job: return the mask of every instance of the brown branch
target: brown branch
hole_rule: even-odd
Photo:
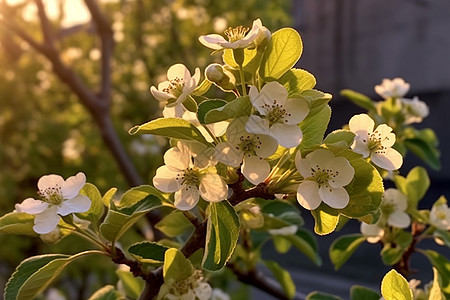
[[[56,53],[56,49],[54,47],[53,31],[51,27],[50,23],[43,5],[42,0],[35,0],[35,3],[38,11],[38,15],[40,20],[41,28],[43,35],[45,44],[48,48],[54,50]]]

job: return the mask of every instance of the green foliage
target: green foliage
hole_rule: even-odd
[[[207,124],[214,123],[227,120],[231,118],[236,118],[242,116],[247,116],[251,113],[252,105],[248,97],[239,97],[223,106],[215,109],[211,109],[205,114],[204,118],[204,122]]]
[[[367,238],[359,234],[353,234],[351,235],[347,235],[341,236],[334,240],[330,247],[329,251],[330,259],[334,265],[336,270],[338,270],[351,256],[356,250]]]
[[[321,109],[318,113],[314,114],[310,112],[308,115],[299,125],[303,133],[303,137],[302,141],[298,147],[302,154],[302,156],[313,150],[319,145],[321,144],[325,133],[328,126],[329,121],[331,117],[331,108],[327,105]]]
[[[176,282],[184,280],[192,276],[194,272],[194,268],[189,260],[178,250],[174,248],[169,248],[165,253],[163,272],[164,279],[167,283],[167,281],[172,280]]]
[[[34,222],[34,216],[24,213],[11,212],[0,217],[0,233],[11,234],[37,236],[36,232],[33,230]]]
[[[423,250],[419,252],[424,254],[430,261],[433,266],[437,271],[438,274],[441,281],[440,285],[443,292],[447,298],[450,297],[450,263],[447,258],[433,250]]]
[[[348,130],[335,130],[327,135],[323,142],[327,145],[333,145],[344,148],[347,148],[351,146],[353,142],[355,137],[354,133]]]
[[[383,248],[381,252],[382,259],[384,264],[391,266],[400,261],[404,253],[410,245],[412,241],[412,236],[410,232],[400,231],[395,237],[394,241],[391,243],[386,243]]]
[[[128,248],[128,252],[137,260],[140,262],[150,264],[153,266],[163,265],[162,264],[164,261],[164,257],[165,253],[169,248],[154,242],[140,242],[135,244]]]
[[[385,299],[400,300],[413,300],[413,295],[405,278],[396,271],[391,269],[384,277],[382,281],[381,288],[382,295]]]
[[[119,292],[116,290],[114,286],[110,285],[106,285],[100,289],[95,292],[88,300],[125,300],[125,297],[121,296]]]
[[[291,277],[289,272],[282,268],[277,262],[268,260],[265,260],[264,263],[270,270],[282,287],[286,294],[287,298],[291,299],[295,296],[296,290],[295,284],[294,283]]]
[[[339,219],[339,214],[336,210],[331,208],[323,203],[315,210],[311,211],[313,218],[314,216],[315,224],[314,231],[319,235],[325,235],[330,233],[334,231],[338,223]]]
[[[441,166],[439,158],[440,157],[440,153],[437,147],[438,142],[435,133],[430,129],[424,129],[419,131],[414,129],[410,128],[410,130],[405,130],[405,138],[404,143],[405,147],[426,163],[435,170],[440,170]]]
[[[127,299],[138,299],[144,287],[145,283],[143,279],[139,277],[134,277],[132,273],[128,270],[123,270],[119,268],[116,272],[117,276],[118,276],[124,291],[127,297]]]
[[[407,174],[406,178],[399,175],[394,176],[394,181],[396,186],[400,191],[408,197],[409,207],[411,209],[416,209],[418,203],[425,195],[430,185],[430,180],[427,172],[424,168],[420,167],[415,167]]]
[[[132,206],[141,201],[146,199],[147,197],[154,198],[150,196],[156,196],[159,200],[164,201],[165,199],[160,191],[153,187],[154,186],[146,185],[142,185],[140,186],[131,188],[131,189],[125,192],[122,196],[120,200],[119,205],[121,208],[128,207]]]
[[[444,294],[442,292],[440,285],[440,277],[438,272],[436,268],[433,268],[433,272],[434,276],[432,284],[430,291],[429,299],[436,300],[445,300],[446,298]]]
[[[208,208],[208,216],[207,231],[205,247],[205,251],[202,263],[202,267],[207,270],[214,271],[222,269],[233,253],[239,236],[239,231],[240,227],[239,218],[234,209],[226,200],[218,203],[211,203]]]
[[[311,292],[306,296],[305,300],[343,300],[340,297],[325,293],[319,292]]]
[[[181,211],[173,211],[156,224],[155,227],[167,236],[170,237],[175,237],[181,235],[189,229],[193,229],[193,225],[184,215]]]
[[[348,98],[351,101],[355,104],[367,110],[368,111],[375,111],[376,109],[374,102],[368,97],[362,94],[352,90],[348,89],[345,89],[340,92],[341,96]]]
[[[318,252],[318,247],[316,238],[308,231],[304,229],[298,229],[296,233],[293,235],[280,236],[289,241],[292,245],[303,253],[314,263],[318,266],[321,266],[322,260]]]
[[[287,89],[288,93],[288,97],[293,97],[297,96],[301,94],[301,92],[307,91],[313,89],[316,84],[316,80],[314,76],[306,70],[293,68],[287,71],[283,76],[278,79],[278,82],[282,84]]]
[[[81,219],[89,220],[97,230],[98,229],[99,223],[104,213],[104,203],[100,192],[96,186],[87,182],[84,187],[81,189],[80,193],[86,195],[91,201],[91,207],[87,212],[78,214]]]
[[[277,79],[284,75],[287,71],[291,69],[299,59],[303,50],[303,45],[300,36],[297,31],[291,28],[283,28],[274,33],[267,47],[262,59],[259,74],[266,81],[272,81]]]
[[[350,292],[350,299],[353,300],[379,300],[382,296],[377,292],[368,288],[361,286],[355,285],[351,287]]]
[[[227,103],[226,101],[219,99],[210,99],[212,100],[207,100],[200,103],[198,107],[197,116],[198,119],[201,124],[205,124],[205,117],[208,112],[214,109],[217,109],[222,107],[226,105]]]

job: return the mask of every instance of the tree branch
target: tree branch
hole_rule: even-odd
[[[35,0],[35,3],[38,11],[38,15],[40,20],[41,28],[43,34],[45,45],[51,49],[56,52],[56,50],[54,47],[53,31],[51,27],[50,23],[43,5],[42,0]]]

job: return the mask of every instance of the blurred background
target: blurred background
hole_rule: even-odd
[[[13,211],[15,203],[36,195],[36,182],[42,175],[53,173],[67,177],[83,170],[89,181],[97,185],[102,193],[114,186],[123,191],[131,186],[150,182],[156,168],[162,164],[162,151],[167,147],[166,140],[150,136],[129,136],[127,132],[133,126],[160,116],[160,108],[149,92],[149,87],[165,80],[167,68],[176,63],[184,63],[192,73],[197,65],[202,71],[209,63],[220,60],[220,55],[210,56],[210,50],[201,46],[197,39],[200,34],[220,33],[229,26],[249,25],[258,17],[273,32],[282,27],[294,27],[300,32],[304,45],[303,55],[297,66],[314,74],[318,83],[316,88],[333,94],[331,131],[339,128],[361,109],[339,96],[340,89],[349,88],[379,99],[372,88],[384,78],[402,77],[412,85],[407,97],[418,96],[430,106],[430,114],[418,128],[434,128],[441,142],[441,171],[430,170],[432,185],[423,205],[428,208],[441,194],[449,195],[450,169],[450,149],[448,115],[450,108],[450,2],[446,0],[334,0],[274,0],[270,1],[156,0],[0,0],[0,215]],[[282,266],[292,266],[298,289],[303,292],[324,288],[317,278],[328,278],[326,292],[334,290],[346,298],[351,282],[377,287],[384,271],[378,250],[363,246],[340,272],[334,272],[327,257],[329,243],[337,236],[333,235],[319,239],[324,264],[322,268],[315,267],[300,256],[287,255],[280,257]],[[74,252],[85,246],[68,238],[58,245],[45,245],[38,239],[1,235],[0,258],[0,289],[22,259],[43,252],[56,252],[58,248]],[[87,282],[113,283],[112,266],[107,260],[97,262],[96,268],[73,268],[60,279],[63,286],[85,299]],[[415,165],[426,165],[411,155],[400,171],[404,176]],[[359,225],[355,223],[343,232],[359,232]],[[361,270],[361,266],[369,261],[372,271]],[[98,270],[89,278],[81,275],[93,269]],[[278,255],[269,247],[266,255]],[[310,217],[305,213],[308,225],[312,228]],[[64,277],[71,278],[70,284],[64,281]]]

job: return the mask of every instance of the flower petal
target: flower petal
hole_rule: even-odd
[[[387,188],[383,194],[383,204],[385,204],[393,206],[395,210],[405,211],[407,209],[408,201],[407,196],[405,195],[397,189],[393,188]]]
[[[56,188],[61,188],[64,186],[65,182],[63,178],[59,175],[53,174],[49,174],[51,175],[46,175],[41,177],[38,182],[37,185],[40,192],[42,192],[46,190],[52,190]]]
[[[382,140],[381,145],[386,148],[390,148],[391,147],[395,144],[396,138],[396,137],[395,133],[391,132]]]
[[[256,137],[260,144],[255,150],[255,152],[259,157],[266,158],[270,156],[276,152],[278,148],[278,144],[277,140],[272,137],[268,135],[257,135]]]
[[[156,174],[153,178],[153,185],[158,189],[163,192],[170,193],[178,191],[180,189],[182,180],[181,177],[183,174],[183,172],[177,172],[172,170],[166,166],[161,166],[156,170]]]
[[[368,134],[366,133],[364,133],[360,135],[356,135],[352,145],[351,144],[351,149],[355,152],[362,155],[365,158],[369,156],[370,155],[370,151],[368,147]]]
[[[285,87],[279,83],[275,81],[271,81],[264,85],[259,94],[255,93],[253,97],[249,97],[253,105],[261,114],[266,115],[266,108],[263,106],[270,107],[276,103],[280,105],[285,105],[288,95],[287,91]]]
[[[28,214],[35,215],[41,213],[48,208],[49,204],[46,202],[40,200],[36,200],[32,198],[27,198],[20,204],[16,204],[15,207],[16,211],[20,213],[23,212]]]
[[[180,63],[173,65],[168,69],[167,73],[167,77],[169,81],[182,79],[185,83],[191,80],[191,76],[189,71],[186,67],[186,66]]]
[[[219,161],[227,165],[227,166],[236,167],[234,168],[239,167],[242,161],[244,153],[231,144],[227,142],[221,142],[223,143],[219,143],[216,147],[217,152],[216,157]]]
[[[172,94],[164,92],[162,92],[163,87],[159,90],[152,86],[150,89],[151,93],[154,97],[155,98],[159,101],[167,101],[168,99],[175,98]],[[158,85],[161,86],[161,85],[162,84]],[[168,84],[167,85],[168,87]]]
[[[310,210],[314,210],[319,206],[322,201],[319,195],[319,190],[317,182],[313,181],[306,180],[299,185],[297,191],[297,200],[301,206],[302,206],[306,209]]]
[[[212,289],[210,285],[208,283],[204,282],[200,282],[194,289],[195,296],[200,300],[207,300],[211,299],[212,293]]]
[[[270,166],[268,162],[261,158],[254,156],[244,156],[243,161],[242,168],[241,166],[242,173],[248,181],[255,185],[259,184],[265,179],[266,179],[270,172]]]
[[[410,218],[408,214],[403,211],[396,211],[389,215],[388,220],[388,224],[391,226],[399,228],[405,228],[409,226],[410,224]]]
[[[286,148],[290,148],[298,146],[303,138],[303,134],[300,128],[296,125],[290,125],[279,123],[274,123],[270,128],[270,135],[276,139],[280,145]]]
[[[349,122],[349,129],[356,134],[359,135],[367,136],[367,133],[371,133],[373,131],[375,123],[374,122],[367,114],[359,114],[352,117]]]
[[[57,213],[57,206],[53,206],[51,207],[39,214],[35,216],[33,229],[36,233],[41,234],[46,234],[50,232],[54,229],[55,229],[60,220],[60,216]]]
[[[309,107],[307,103],[307,102],[302,99],[296,98],[288,98],[284,107],[285,107],[287,113],[285,118],[285,124],[292,125],[296,125],[303,121],[308,114],[309,112]]]
[[[373,163],[378,166],[386,170],[395,170],[399,169],[402,165],[403,161],[403,158],[401,154],[396,150],[392,148],[389,148],[382,151],[373,152],[370,157]]]
[[[165,106],[162,113],[165,118],[182,118],[183,114],[186,112],[186,108],[181,104],[177,104],[174,106],[170,106],[172,107]]]
[[[199,188],[200,196],[205,200],[211,202],[218,202],[224,200],[228,195],[228,187],[222,178],[217,174],[207,174],[201,177]]]
[[[199,37],[199,39],[200,43],[209,48],[215,50],[219,50],[224,48],[218,43],[222,43],[227,42],[224,38],[223,36],[216,34],[211,34],[207,35],[203,35]]]
[[[347,191],[343,188],[333,188],[327,185],[326,185],[319,187],[319,192],[320,198],[329,206],[336,209],[340,209],[344,208],[348,205],[349,201],[349,196]]]
[[[64,183],[62,188],[62,192],[64,199],[70,199],[76,197],[79,193],[79,192],[83,187],[86,183],[86,177],[84,173],[80,172],[73,176],[69,177]]]
[[[305,179],[314,175],[314,173],[311,168],[311,160],[309,159],[303,159],[302,160],[300,151],[299,150],[296,154],[295,159],[295,164],[298,171],[303,178],[305,178]]]
[[[191,161],[191,156],[188,149],[183,149],[185,148],[180,149],[179,147],[173,147],[166,151],[164,155],[164,163],[171,169],[175,171],[179,171],[187,169],[190,165]]]
[[[311,167],[316,171],[319,169],[326,169],[330,161],[334,159],[335,158],[334,154],[330,151],[325,149],[318,149],[306,155],[306,159],[309,159],[311,162]]]
[[[346,158],[342,157],[337,157],[328,162],[327,169],[331,169],[331,177],[328,181],[331,187],[336,188],[345,186],[349,184],[352,180],[355,172],[354,169]]]
[[[78,196],[62,202],[60,206],[58,208],[58,214],[65,216],[71,213],[80,213],[88,211],[91,205],[91,201],[87,196],[83,195],[78,195]]]
[[[363,235],[368,237],[367,240],[370,243],[377,243],[384,235],[384,229],[379,227],[377,224],[367,224],[363,222],[361,224],[361,232]]]
[[[199,199],[199,193],[198,188],[194,186],[182,185],[179,191],[175,192],[174,197],[174,204],[176,208],[180,210],[185,211],[192,209],[198,203]]]
[[[270,135],[269,126],[269,122],[267,119],[263,119],[260,117],[255,115],[251,115],[246,123],[245,128],[248,132],[256,134],[259,134]]]

